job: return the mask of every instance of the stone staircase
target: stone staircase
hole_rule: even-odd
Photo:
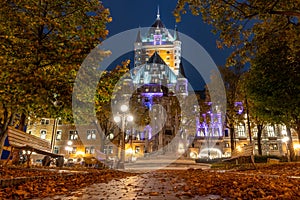
[[[150,155],[146,157],[143,157],[138,159],[134,162],[129,163],[125,163],[125,169],[144,169],[148,170],[167,169],[187,169],[191,168],[198,169],[209,169],[211,165],[204,163],[196,163],[194,159],[191,159],[183,157],[177,157],[172,154],[167,154],[163,155]]]

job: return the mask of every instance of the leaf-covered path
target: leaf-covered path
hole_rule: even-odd
[[[300,199],[300,177],[298,175],[299,164],[289,166],[281,165],[261,168],[259,172],[250,170],[244,171],[219,171],[195,169],[181,170],[159,170],[127,177],[117,180],[115,179],[107,183],[103,183],[95,184],[68,194],[64,196],[57,196],[48,199],[64,200],[83,199],[126,199],[130,200],[147,199],[164,200],[187,199],[197,200],[212,199],[224,200],[231,199],[291,199],[295,200]]]
[[[0,181],[1,185],[0,192],[0,199],[6,199],[65,200],[122,199],[138,200],[139,199],[155,199],[159,200],[186,199],[198,200],[205,199],[216,199],[220,200],[243,199],[278,200],[276,199],[291,200],[300,200],[300,163],[284,163],[280,164],[264,164],[258,165],[258,171],[249,169],[239,168],[228,170],[218,170],[184,169],[170,170],[165,169],[147,172],[143,170],[130,172],[125,171],[85,169],[74,171],[74,169],[50,169],[0,168]],[[4,185],[12,181],[16,184]],[[20,182],[21,177],[23,181]]]
[[[108,183],[101,183],[92,185],[86,188],[81,189],[69,194],[70,195],[56,196],[47,198],[43,198],[43,200],[53,200],[51,199],[60,200],[100,200],[113,199],[136,200],[150,199],[155,200],[168,200],[189,199],[202,200],[214,199],[218,199],[220,196],[212,195],[206,195],[201,197],[193,195],[188,189],[184,189],[183,187],[185,184],[175,177],[179,171],[178,171],[172,175],[172,171],[155,171],[157,172],[152,172],[124,178],[119,180],[113,180]]]

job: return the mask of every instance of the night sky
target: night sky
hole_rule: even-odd
[[[156,18],[157,8],[159,5],[160,13],[160,17],[167,29],[174,29],[176,23],[172,12],[176,6],[177,1],[173,0],[104,0],[103,3],[110,10],[113,20],[109,25],[108,23],[109,36],[114,35],[126,30],[141,27],[150,27]],[[229,50],[225,50],[217,49],[216,44],[217,36],[211,33],[212,27],[202,22],[201,16],[194,16],[190,13],[188,13],[184,15],[183,14],[181,22],[177,23],[178,31],[191,37],[204,47],[204,48],[210,55],[216,64],[217,65],[224,65],[226,60],[230,52]],[[186,61],[183,61],[183,63],[187,77],[195,90],[203,89],[204,84],[200,77]],[[132,54],[129,54],[124,57],[132,59]],[[112,64],[119,63],[123,58]]]

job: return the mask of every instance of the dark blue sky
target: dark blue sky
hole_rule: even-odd
[[[168,29],[174,29],[175,25],[175,19],[172,13],[175,7],[177,1],[171,0],[102,0],[103,4],[110,10],[113,21],[107,25],[110,33],[109,36],[131,29],[142,27],[150,27],[156,18],[157,6],[159,6],[160,12],[160,18]],[[217,36],[211,33],[212,27],[202,22],[201,16],[194,16],[189,13],[182,16],[182,20],[177,25],[179,31],[195,39],[210,55],[216,64],[217,65],[224,65],[230,52],[229,50],[221,50],[216,47],[216,42]],[[202,85],[197,82],[197,77],[189,64],[184,62],[185,71],[192,85],[198,89],[201,89]]]

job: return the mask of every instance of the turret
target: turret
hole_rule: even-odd
[[[142,64],[143,64],[144,57],[143,44],[140,29],[137,34],[137,36],[136,40],[134,44],[134,55],[135,53],[134,58],[135,58],[134,67],[136,67]]]
[[[178,31],[177,26],[175,26],[174,39],[173,43],[174,47],[174,70],[176,75],[178,75],[179,70],[181,61],[181,42],[180,40]]]

